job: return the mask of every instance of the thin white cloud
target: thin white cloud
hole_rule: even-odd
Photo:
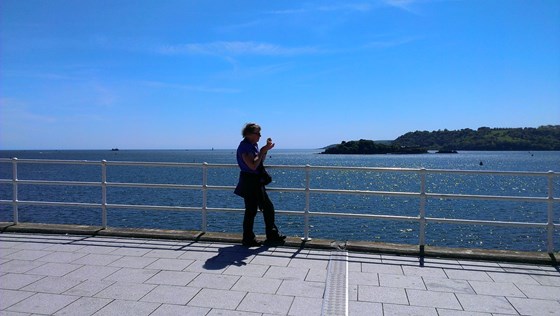
[[[57,118],[51,115],[46,115],[34,113],[30,110],[26,102],[15,98],[0,98],[0,111],[2,118],[2,122],[6,123],[10,123],[17,122],[25,124],[38,123],[53,123],[57,122]]]
[[[264,13],[273,14],[277,14],[281,15],[290,14],[298,14],[305,13],[310,11],[312,10],[300,8],[298,9],[292,9],[278,10],[268,11]]]
[[[348,3],[328,5],[310,6],[305,6],[300,8],[292,9],[276,10],[265,12],[271,14],[286,15],[319,12],[347,11],[350,12],[356,11],[361,12],[367,12],[378,6],[374,3],[368,2],[357,2],[353,3]]]
[[[374,6],[370,3],[348,3],[340,5],[324,6],[318,7],[319,12],[320,11],[350,11],[367,12],[371,10]]]
[[[170,45],[164,46],[159,49],[159,53],[172,55],[181,54],[198,54],[221,55],[251,55],[274,56],[299,55],[306,54],[312,54],[320,51],[314,47],[286,47],[268,43],[248,41],[217,41],[219,42],[203,43],[194,43],[179,45]]]
[[[419,9],[419,5],[422,4],[437,2],[458,1],[463,1],[461,0],[382,0],[386,5],[403,10],[416,15],[420,15],[421,11]]]
[[[227,33],[238,32],[244,29],[250,29],[260,27],[268,21],[266,21],[262,19],[255,19],[257,20],[248,21],[241,23],[217,27],[216,30],[219,32],[229,32]]]
[[[197,85],[193,85],[177,84],[158,81],[143,81],[142,84],[146,86],[160,88],[166,88],[187,90],[200,92],[211,93],[221,93],[225,94],[232,93],[240,93],[242,90],[231,88],[212,87]]]
[[[404,38],[400,38],[390,39],[375,41],[370,42],[365,45],[366,48],[386,48],[398,46],[403,45],[419,40],[419,38],[415,37],[406,37]]]

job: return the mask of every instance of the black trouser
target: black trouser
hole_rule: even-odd
[[[267,239],[273,239],[279,236],[278,230],[275,224],[275,213],[273,204],[267,195],[265,187],[261,185],[253,187],[250,193],[244,197],[245,207],[245,212],[243,224],[243,241],[250,241],[254,239],[255,235],[253,231],[254,221],[259,207],[262,211],[266,229],[266,235]]]

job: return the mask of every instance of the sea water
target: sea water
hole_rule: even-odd
[[[292,165],[411,168],[500,171],[560,171],[560,152],[485,152],[467,151],[456,154],[389,155],[321,155],[319,150],[291,150],[273,149],[267,158],[267,165]],[[428,223],[426,230],[427,245],[439,246],[540,251],[546,250],[546,230],[537,228],[518,228],[491,226]],[[177,150],[63,151],[0,151],[1,158],[17,158],[107,161],[164,162],[227,164],[235,164],[235,150]],[[427,174],[425,191],[432,193],[546,197],[548,193],[547,179],[543,177],[522,176]],[[429,198],[426,203],[426,217],[547,223],[547,203],[437,199]],[[311,217],[310,237],[337,240],[361,240],[418,244],[419,226],[417,222],[336,218],[332,217]],[[417,173],[325,170],[312,170],[310,180],[311,188],[322,189],[365,190],[419,193],[420,179]],[[310,194],[310,212],[334,212],[413,216],[418,216],[420,205],[419,198],[336,194]],[[198,230],[201,225],[201,212],[154,211],[108,208],[108,225],[114,227],[152,228]],[[109,182],[177,184],[202,185],[202,168],[121,166],[107,166],[107,178]],[[108,204],[155,205],[200,207],[202,203],[202,190],[153,189],[109,187],[107,193]],[[93,225],[101,225],[101,208],[19,206],[19,222]],[[23,180],[51,180],[101,182],[101,167],[96,165],[29,164],[22,163],[18,165],[18,179]],[[25,185],[19,184],[18,200],[101,203],[101,187]],[[243,213],[208,212],[208,230],[218,232],[241,232]],[[304,188],[306,180],[304,169],[269,168],[273,179],[269,187]],[[303,211],[306,206],[304,193],[268,192],[277,210]],[[229,191],[210,190],[208,194],[208,208],[243,208],[243,200]],[[236,186],[238,177],[238,168],[209,168],[208,173],[208,185]],[[283,233],[292,236],[303,236],[303,216],[277,215],[277,222]],[[12,184],[0,184],[0,200],[12,200]],[[0,209],[0,221],[13,221],[11,205],[2,205]],[[1,163],[0,168],[0,179],[12,179],[11,163]],[[554,197],[560,197],[560,177],[555,177],[553,184]],[[560,222],[560,206],[557,202],[554,206],[555,224]],[[256,234],[265,232],[259,215],[255,227]],[[557,228],[554,236],[555,248],[560,248],[560,232]]]

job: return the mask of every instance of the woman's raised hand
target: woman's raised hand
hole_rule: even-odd
[[[266,145],[262,148],[267,151],[273,148],[274,148],[275,144],[276,143],[273,143],[271,138],[268,138],[267,141]]]

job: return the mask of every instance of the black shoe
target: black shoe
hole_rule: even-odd
[[[257,247],[261,246],[261,243],[254,239],[252,240],[246,241],[242,241],[242,245],[246,247]]]
[[[286,236],[282,235],[276,235],[278,236],[271,237],[266,239],[265,244],[270,245],[283,245],[285,242]]]
[[[277,234],[272,234],[269,238],[267,235],[267,240],[285,240],[287,236],[283,235],[276,233]]]

